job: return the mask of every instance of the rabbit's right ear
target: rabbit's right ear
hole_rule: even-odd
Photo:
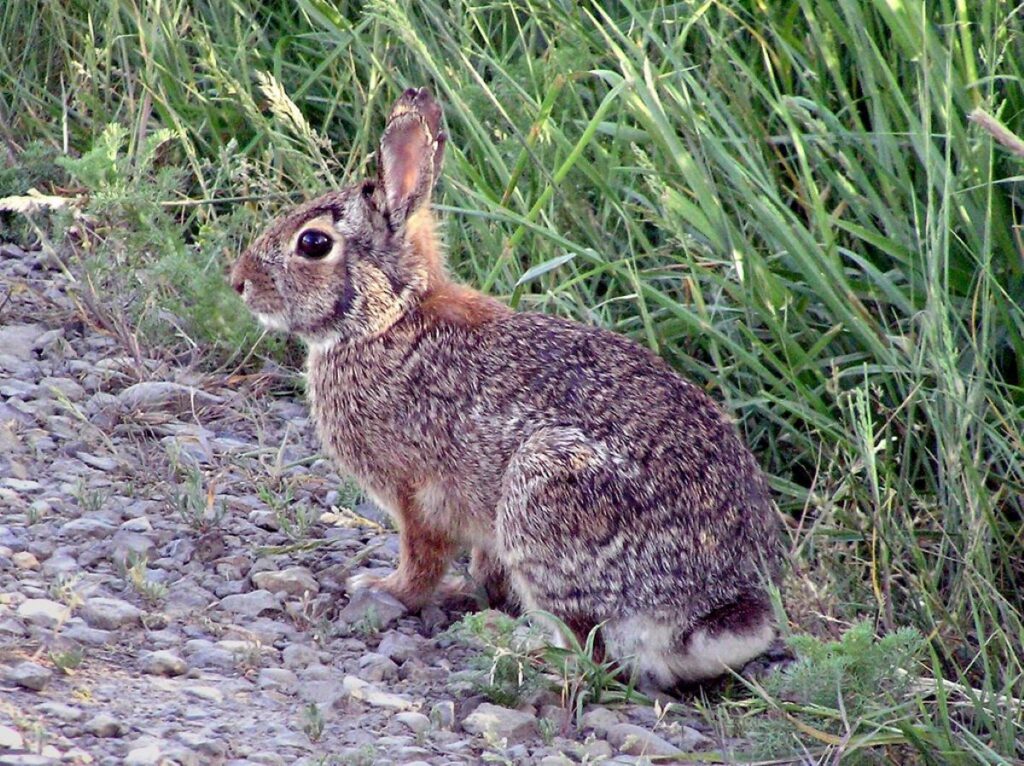
[[[388,119],[380,144],[378,167],[379,186],[383,191],[388,218],[393,230],[400,228],[419,207],[427,202],[440,171],[446,137],[440,130],[441,109],[425,88],[407,90],[397,101]]]

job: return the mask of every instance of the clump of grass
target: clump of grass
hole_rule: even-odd
[[[798,660],[752,684],[756,698],[732,703],[745,712],[739,724],[761,756],[776,756],[799,751],[809,752],[829,748],[828,760],[860,754],[870,763],[872,756],[861,752],[879,748],[913,748],[914,739],[908,728],[924,700],[915,690],[924,642],[920,634],[908,627],[876,640],[871,624],[862,622],[849,629],[839,641],[823,641],[807,635],[794,636],[789,640]]]
[[[148,557],[130,552],[126,558],[118,564],[119,574],[132,589],[152,604],[158,604],[166,599],[169,589],[167,584],[151,578],[148,571]]]
[[[628,701],[643,701],[647,699],[624,680],[620,665],[615,661],[601,659],[595,648],[600,627],[595,627],[582,644],[558,618],[548,613],[536,613],[517,619],[497,612],[487,611],[467,615],[448,630],[453,637],[479,650],[473,664],[475,689],[497,704],[515,708],[544,689],[556,692],[564,705],[580,719],[587,704],[610,704]],[[565,638],[566,647],[552,646],[547,639],[549,629],[558,630]]]

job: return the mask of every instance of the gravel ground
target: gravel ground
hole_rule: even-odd
[[[76,288],[42,254],[0,244],[0,764],[279,764],[648,763],[652,757],[726,746],[693,710],[679,704],[660,717],[650,706],[589,707],[580,722],[568,715],[555,692],[536,693],[517,709],[493,705],[477,692],[466,671],[475,651],[445,632],[464,612],[457,607],[434,605],[413,616],[387,597],[370,593],[350,600],[343,583],[360,568],[393,568],[398,540],[374,508],[360,504],[350,513],[351,493],[318,451],[301,397],[274,395],[267,376],[234,379],[207,375],[145,356],[76,311]]]

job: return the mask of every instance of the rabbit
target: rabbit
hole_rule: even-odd
[[[553,616],[582,640],[598,625],[604,656],[619,662],[643,688],[662,689],[715,678],[765,652],[777,634],[768,590],[780,579],[779,523],[762,472],[724,413],[710,397],[652,352],[614,333],[545,314],[513,311],[501,302],[454,281],[448,275],[430,203],[446,145],[441,108],[426,89],[409,89],[397,100],[381,137],[376,177],[315,198],[280,217],[244,251],[232,269],[230,283],[264,326],[298,335],[308,345],[308,396],[317,434],[340,470],[353,475],[366,493],[393,516],[400,534],[398,570],[384,577],[356,576],[349,589],[378,587],[416,611],[431,600],[459,552],[471,548],[471,572],[497,600],[508,596],[523,609]],[[549,618],[556,642],[566,644]]]

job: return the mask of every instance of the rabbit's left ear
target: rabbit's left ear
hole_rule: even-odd
[[[392,228],[397,230],[422,205],[428,201],[441,167],[445,136],[440,130],[441,109],[425,88],[407,90],[397,101],[388,119],[380,145],[378,164],[379,184],[384,193],[386,207]]]

